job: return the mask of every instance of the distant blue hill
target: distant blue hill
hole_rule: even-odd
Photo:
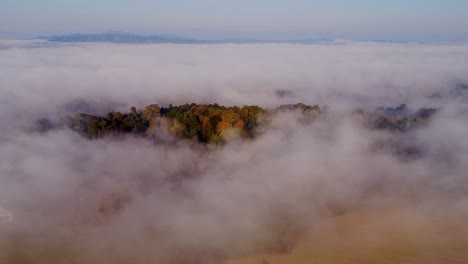
[[[154,35],[139,35],[121,32],[107,32],[109,33],[86,34],[53,35],[49,36],[42,36],[38,39],[44,39],[50,42],[95,42],[118,43],[176,43],[187,44],[204,43],[204,41],[181,37],[176,36]]]
[[[229,39],[207,40],[202,40],[170,35],[140,35],[123,32],[106,32],[108,33],[86,34],[75,34],[61,35],[41,36],[35,39],[43,39],[51,42],[74,43],[83,42],[104,43],[141,44],[162,43],[185,44],[226,44],[230,43],[235,44],[272,43],[288,43],[307,44],[330,43],[335,40],[329,39],[314,39],[292,40],[267,40],[245,39]]]

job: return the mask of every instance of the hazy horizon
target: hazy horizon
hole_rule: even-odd
[[[315,38],[334,38],[358,40],[412,41],[431,42],[468,42],[468,19],[464,11],[468,10],[468,2],[456,0],[443,1],[439,0],[425,1],[421,0],[411,1],[350,1],[336,0],[324,2],[320,1],[269,1],[263,0],[254,2],[242,0],[233,2],[221,1],[148,1],[144,0],[134,1],[59,1],[48,0],[39,2],[30,0],[14,1],[6,0],[0,12],[0,38],[31,38],[42,35],[80,33],[93,33],[111,31],[124,31],[139,34],[171,34],[204,39],[229,38],[286,39]]]

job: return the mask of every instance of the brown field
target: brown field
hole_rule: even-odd
[[[311,264],[315,263],[322,264],[408,264],[445,264],[468,263],[468,217],[459,215],[447,215],[432,212],[416,213],[410,210],[392,209],[385,212],[374,212],[364,211],[345,214],[316,224],[300,240],[289,254],[262,254],[228,261],[227,264]]]

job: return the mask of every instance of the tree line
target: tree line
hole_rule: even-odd
[[[113,135],[128,134],[128,133],[141,136],[149,136],[155,133],[155,127],[159,126],[163,120],[166,125],[168,131],[177,138],[192,139],[203,143],[218,144],[228,141],[233,138],[253,138],[259,126],[267,124],[275,114],[287,112],[297,113],[302,121],[312,121],[328,112],[328,106],[321,107],[317,105],[311,106],[300,103],[283,105],[273,110],[266,109],[255,105],[237,106],[223,106],[216,104],[193,104],[171,105],[164,107],[157,104],[152,104],[140,109],[132,107],[128,113],[110,112],[102,116],[79,113],[68,118],[67,125],[88,138],[95,139]],[[382,129],[394,131],[407,131],[428,121],[437,109],[423,108],[411,113],[405,105],[394,108],[379,108],[373,111],[367,111],[360,109],[355,110],[352,114],[363,119],[365,125],[373,129]]]

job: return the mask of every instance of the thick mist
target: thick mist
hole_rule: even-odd
[[[468,110],[465,91],[468,80],[468,45],[397,44],[343,42],[327,45],[260,44],[254,45],[202,45],[20,44],[6,42],[0,50],[0,207],[13,212],[14,222],[0,223],[0,263],[218,263],[245,256],[270,253],[289,254],[307,233],[321,223],[340,216],[366,211],[391,217],[394,211],[405,210],[405,217],[394,217],[394,225],[413,223],[449,244],[467,247],[468,231],[460,219],[468,219],[468,138]],[[199,143],[184,140],[163,144],[131,136],[90,140],[67,128],[57,128],[44,132],[36,130],[36,121],[44,117],[58,122],[64,115],[82,112],[98,114],[108,111],[127,111],[132,105],[141,108],[149,104],[182,104],[187,102],[238,105],[253,104],[271,108],[288,103],[329,105],[330,113],[310,123],[303,123],[294,112],[276,115],[269,127],[254,139],[234,141],[214,149],[207,149]],[[436,107],[440,109],[428,125],[405,133],[394,133],[366,129],[351,113],[354,108],[373,109],[380,106],[396,106],[404,103],[411,107]],[[424,154],[412,159],[403,159],[388,149],[374,149],[375,142],[398,141],[421,149]],[[364,220],[358,224],[369,228],[369,234],[381,234],[382,228]],[[425,263],[430,256],[425,253],[413,255],[412,263]]]

